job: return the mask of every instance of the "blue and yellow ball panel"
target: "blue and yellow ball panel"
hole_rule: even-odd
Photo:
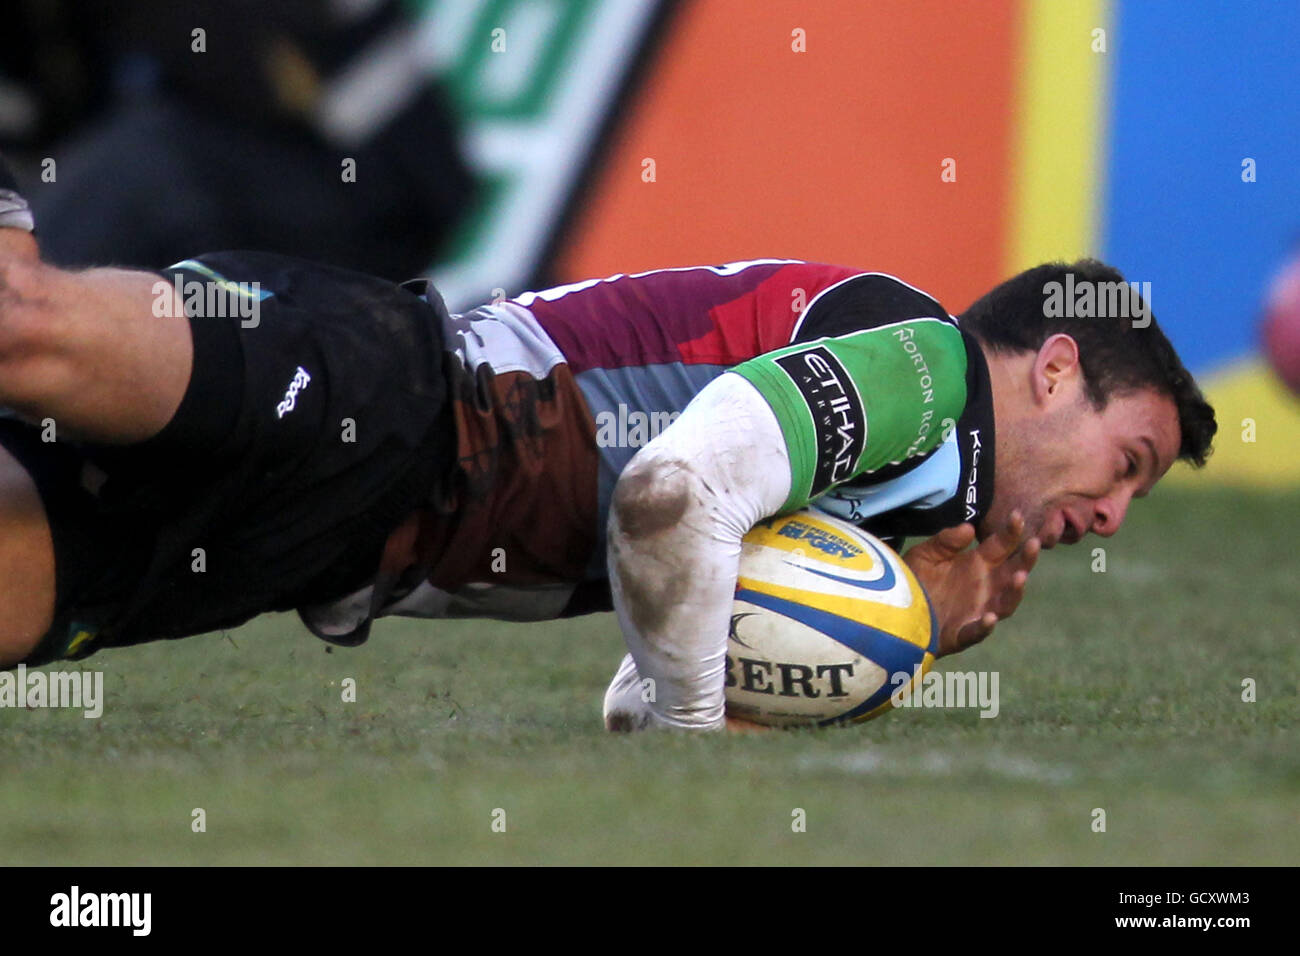
[[[744,539],[727,659],[727,704],[730,715],[772,725],[819,724],[866,720],[888,710],[901,673],[907,686],[929,670],[937,651],[938,629],[925,593],[905,563],[881,541],[858,528],[811,509],[759,523]]]

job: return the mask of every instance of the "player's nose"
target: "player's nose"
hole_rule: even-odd
[[[1131,497],[1128,493],[1118,492],[1098,501],[1095,507],[1092,525],[1089,530],[1102,537],[1109,537],[1119,530],[1126,516]]]

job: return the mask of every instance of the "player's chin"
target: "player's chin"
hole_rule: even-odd
[[[1031,524],[1027,523],[1027,527],[1034,529],[1032,534],[1039,539],[1042,550],[1050,550],[1062,542],[1063,535],[1068,528],[1068,524],[1060,511],[1048,510],[1043,513]]]

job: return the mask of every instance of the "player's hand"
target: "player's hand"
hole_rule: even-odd
[[[1024,521],[1019,512],[1013,512],[1006,525],[973,549],[968,548],[977,535],[974,526],[968,523],[948,529],[909,549],[903,557],[927,592],[940,627],[939,657],[963,650],[981,641],[990,634],[998,621],[1010,616],[1022,600],[1028,576],[1040,554],[1041,543],[1036,536],[1023,541]]]
[[[768,726],[762,725],[738,718],[727,716],[725,719],[726,730],[730,733],[760,733],[770,731],[772,728]]]

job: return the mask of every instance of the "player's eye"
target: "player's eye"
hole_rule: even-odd
[[[1125,456],[1128,463],[1128,468],[1126,473],[1126,477],[1135,477],[1138,472],[1138,464],[1136,459],[1130,454]]]

